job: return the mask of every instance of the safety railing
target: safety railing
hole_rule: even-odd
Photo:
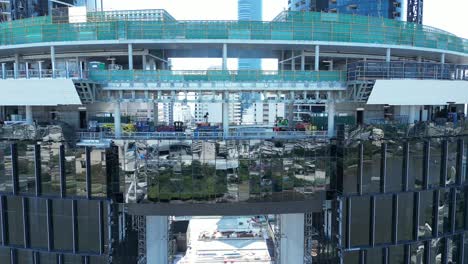
[[[327,138],[327,131],[281,131],[277,132],[273,131],[264,132],[260,131],[244,132],[233,132],[225,133],[216,131],[214,132],[208,132],[194,131],[192,132],[122,132],[121,136],[117,137],[121,139],[137,139],[141,140],[160,139],[194,140],[217,139],[233,139],[231,140],[240,139],[301,139],[310,138]],[[114,132],[78,132],[76,137],[82,140],[89,140],[98,141],[111,139],[115,139],[117,138]]]
[[[0,79],[40,79],[45,78],[43,79],[57,78],[78,79],[82,79],[86,77],[86,76],[83,72],[70,70],[61,69],[53,70],[45,69],[47,70],[34,70],[4,70],[0,71]]]
[[[162,20],[157,15],[153,20],[150,15],[142,19],[131,19],[124,17],[103,15],[103,19],[94,20],[90,18],[87,23],[58,23],[45,19],[29,19],[28,23],[22,22],[12,22],[0,27],[0,45],[9,45],[48,42],[77,41],[153,39],[204,39],[267,40],[300,41],[323,41],[397,45],[436,49],[468,53],[468,40],[453,35],[440,30],[416,24],[386,19],[352,15],[306,12],[288,12],[287,14],[293,18],[268,22],[256,21],[177,21],[169,19]],[[104,17],[113,17],[113,19],[108,19]],[[95,17],[100,17],[96,13]]]
[[[382,79],[419,79],[442,80],[468,80],[468,65],[459,65],[435,63],[401,62],[357,62],[348,65],[348,70],[347,77],[348,81],[362,81]]]
[[[226,71],[218,71],[214,70],[204,71],[155,71],[133,70],[93,70],[89,72],[89,79],[99,83],[120,82],[162,82],[169,81],[173,82],[200,81],[220,81],[243,82],[271,82],[280,81],[303,82],[335,81],[346,82],[346,72],[342,71],[258,71],[254,70]]]

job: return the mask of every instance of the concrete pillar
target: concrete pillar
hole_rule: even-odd
[[[422,56],[417,56],[417,62],[420,63],[422,62]]]
[[[33,117],[32,106],[27,106],[25,107],[26,117],[26,123],[29,125],[33,125]]]
[[[320,61],[320,47],[321,46],[317,45],[315,47],[315,62],[314,69],[315,71],[319,71]]]
[[[16,80],[19,76],[18,73],[18,65],[15,61],[15,63],[13,63],[13,69],[14,77]]]
[[[142,55],[142,70],[144,70],[144,72],[147,68],[147,60],[146,55]]]
[[[329,71],[333,71],[334,69],[334,63],[333,59],[330,59],[329,64]]]
[[[225,71],[228,69],[227,64],[227,44],[223,44],[222,53],[222,70]]]
[[[301,53],[301,71],[305,71],[305,52],[304,49]]]
[[[464,110],[465,118],[467,118],[468,114],[468,104],[465,104],[464,106]]]
[[[25,71],[26,77],[28,80],[30,76],[29,75],[29,63],[27,62],[25,62]]]
[[[67,59],[65,62],[65,69],[66,67],[65,72],[65,78],[69,78],[70,74],[69,76],[69,63]]]
[[[445,53],[442,53],[441,55],[441,59],[440,60],[441,64],[445,64],[446,60],[446,56]]]
[[[168,216],[146,216],[146,257],[147,255],[146,264],[164,264],[168,263]]]
[[[284,67],[285,53],[283,49],[281,53],[281,57],[280,70],[283,71],[284,71]]]
[[[133,46],[132,44],[128,44],[128,68],[129,70],[133,70],[134,69],[133,64]]]
[[[291,130],[293,126],[294,114],[294,107],[295,97],[295,93],[296,92],[292,91],[290,93],[290,101],[287,106],[287,113],[288,125]]]
[[[155,127],[159,124],[159,106],[158,102],[155,102],[153,105],[153,120]]]
[[[281,214],[280,217],[280,228],[281,232],[280,249],[280,263],[297,264],[304,264],[304,214]]]
[[[116,138],[120,138],[122,134],[121,121],[121,109],[120,102],[116,101],[118,102],[114,103],[114,126],[115,136]]]
[[[417,107],[415,105],[411,105],[410,107],[409,105],[409,115],[408,122],[409,124],[413,124],[415,121],[416,120],[420,118],[417,118]]]
[[[229,133],[229,93],[225,92],[224,94],[222,106],[222,116],[223,130],[224,136],[228,135]]]
[[[392,49],[388,48],[386,50],[386,62],[391,62],[391,50]]]
[[[55,63],[56,63],[55,52],[55,48],[56,47],[52,46],[50,48],[51,61],[52,71],[52,78],[56,78],[56,71],[55,73],[56,68]]]
[[[332,138],[335,134],[335,116],[336,114],[335,103],[330,97],[327,105],[328,119],[328,125],[327,129],[328,133],[328,137]]]
[[[2,73],[1,74],[2,79],[6,79],[6,64],[4,63],[2,63],[1,66]]]
[[[38,71],[38,77],[41,78],[42,78],[42,62],[44,61],[38,61],[38,69],[39,73]]]

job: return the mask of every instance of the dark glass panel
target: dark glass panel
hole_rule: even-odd
[[[17,263],[20,264],[25,264],[34,263],[33,260],[33,252],[28,250],[17,250],[16,253],[18,262],[17,260]]]
[[[381,147],[375,145],[371,142],[366,141],[364,144],[363,163],[363,172],[362,170],[363,178],[363,184],[362,188],[364,193],[375,193],[380,191],[380,179],[381,157],[382,157],[381,152]]]
[[[48,245],[47,232],[47,221],[46,200],[37,198],[28,198],[28,214],[29,220],[30,240],[30,244],[32,248],[46,249]]]
[[[43,195],[59,195],[60,191],[60,174],[59,153],[60,143],[41,142],[41,169],[42,191]]]
[[[19,189],[20,193],[31,194],[35,192],[35,157],[34,144],[23,141],[18,141],[17,145],[18,161],[18,171]]]
[[[8,143],[0,142],[0,192],[12,192],[12,184],[11,180],[12,172],[12,166],[11,153],[10,146]]]
[[[465,217],[465,210],[466,202],[465,195],[466,189],[456,189],[456,204],[455,208],[456,212],[455,218],[456,216],[455,222],[455,226],[456,230],[462,230],[464,229]]]
[[[404,264],[404,246],[400,245],[401,246],[395,246],[389,247],[389,263],[396,264]]]
[[[439,235],[441,235],[445,233],[450,232],[450,218],[449,220],[450,198],[451,194],[449,189],[441,189],[440,192],[438,208],[438,220],[439,224],[438,229]]]
[[[370,197],[353,197],[351,201],[352,201],[351,214],[351,247],[367,245],[369,244],[370,216]]]
[[[411,244],[411,264],[425,264],[425,247],[424,243],[419,243],[415,244]]]
[[[442,164],[442,148],[443,144],[441,140],[442,139],[431,139],[430,143],[429,170],[429,175],[428,180],[429,188],[431,188],[438,187],[440,184],[440,180]]]
[[[54,249],[61,250],[73,250],[72,228],[72,200],[64,200],[56,199],[52,201],[52,221],[53,229]]]
[[[81,201],[77,201],[77,214],[78,248],[80,252],[99,252],[99,217],[98,213],[99,211],[98,202],[94,201],[88,201],[85,200]]]
[[[418,190],[422,189],[423,182],[424,150],[424,143],[420,141],[410,141],[409,160],[409,176],[408,174],[409,188],[411,190]]]
[[[10,248],[0,248],[0,263],[10,263],[10,261],[11,257]]]
[[[93,197],[106,197],[106,186],[107,182],[106,171],[106,158],[104,149],[92,149],[90,155],[91,161],[90,159],[91,167],[91,188]],[[135,158],[139,161],[139,157]]]
[[[65,264],[83,264],[83,257],[78,255],[76,255],[64,254],[62,263]]]
[[[86,196],[86,175],[85,148],[66,148],[65,157],[65,166],[66,188],[66,194],[70,196]]]
[[[375,227],[375,243],[378,244],[390,243],[392,238],[391,236],[392,224],[392,207],[393,201],[391,195],[385,195],[383,196],[377,196],[376,199]]]
[[[422,191],[420,195],[419,226],[418,233],[420,238],[427,238],[432,237],[432,231],[433,227],[434,219],[433,220],[434,195],[433,191]]]
[[[455,184],[456,182],[457,166],[458,146],[457,141],[448,141],[448,146],[447,167],[447,180],[446,184]]]
[[[444,258],[444,247],[445,239],[443,238],[439,239],[435,239],[431,241],[430,261],[430,263],[445,263],[441,260]]]
[[[414,202],[414,197],[413,193],[403,193],[398,196],[398,225],[397,227],[398,231],[397,235],[399,241],[406,241],[413,240],[413,218],[414,210],[413,212]]]
[[[9,245],[22,246],[24,245],[24,239],[23,218],[23,214],[22,197],[6,197],[7,205],[6,204],[7,209],[7,213],[8,233],[8,239]]]
[[[343,172],[343,184],[344,192],[350,194],[357,193],[357,186],[358,182],[357,182],[359,158],[359,146],[355,147],[344,147]]]
[[[447,263],[455,264],[459,263],[460,251],[460,236],[458,235],[448,238],[447,239],[447,248],[448,250]]]
[[[366,263],[379,264],[383,263],[383,252],[382,248],[374,248],[367,250],[366,255],[367,255],[367,259]]]
[[[404,148],[402,142],[392,142],[387,144],[386,174],[386,182],[387,186],[386,188],[387,192],[400,191],[403,189],[402,182],[403,184],[403,170]]]
[[[345,252],[343,257],[344,261],[344,263],[349,264],[359,264],[359,256],[360,252],[358,251],[353,251],[349,252]]]
[[[58,262],[58,257],[55,253],[51,253],[41,252],[39,254],[39,260],[40,264],[57,264]]]

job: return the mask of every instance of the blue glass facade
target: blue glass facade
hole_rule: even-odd
[[[289,10],[296,11],[310,11],[327,12],[338,13],[353,14],[367,16],[374,16],[394,19],[399,19],[401,16],[402,7],[405,1],[401,0],[338,0],[334,1],[324,0],[291,0],[288,2]]]

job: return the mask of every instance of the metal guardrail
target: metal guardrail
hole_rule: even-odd
[[[78,71],[67,70],[63,69],[59,69],[55,70],[17,70],[19,71],[11,70],[4,70],[0,71],[0,79],[46,79],[57,78],[78,79],[82,79],[86,77],[86,73]]]
[[[0,45],[13,45],[31,43],[74,41],[157,39],[217,39],[256,40],[313,41],[331,41],[342,42],[397,45],[454,51],[468,54],[468,40],[453,35],[436,29],[416,24],[387,19],[352,15],[309,12],[287,12],[282,15],[287,18],[268,22],[260,21],[172,21],[170,15],[134,15],[129,11],[120,11],[120,14],[95,14],[91,16],[87,23],[66,23],[67,19],[53,19],[64,23],[54,23],[52,19],[32,18],[22,22],[10,22],[5,25],[0,25]]]
[[[346,72],[342,71],[271,71],[249,70],[232,71],[214,70],[165,71],[129,70],[93,70],[89,72],[89,79],[98,82],[155,82],[174,81],[178,82],[189,81],[220,81],[243,82],[271,82],[280,81],[303,82],[333,81],[346,82]]]
[[[165,139],[168,140],[172,139],[179,140],[203,140],[216,139],[223,140],[221,139],[234,140],[263,139],[295,139],[318,138],[327,138],[327,131],[295,131],[263,132],[231,132],[226,134],[222,132],[199,132],[195,131],[190,133],[184,132],[123,132],[121,136],[117,138],[114,132],[77,132],[77,138],[81,140],[88,140],[97,141],[117,139],[154,140],[161,140]]]
[[[348,64],[348,70],[347,77],[348,81],[363,81],[381,79],[417,79],[440,80],[468,80],[468,65],[443,64],[439,63],[415,62],[410,61],[406,62],[402,62],[363,61],[359,62]]]

